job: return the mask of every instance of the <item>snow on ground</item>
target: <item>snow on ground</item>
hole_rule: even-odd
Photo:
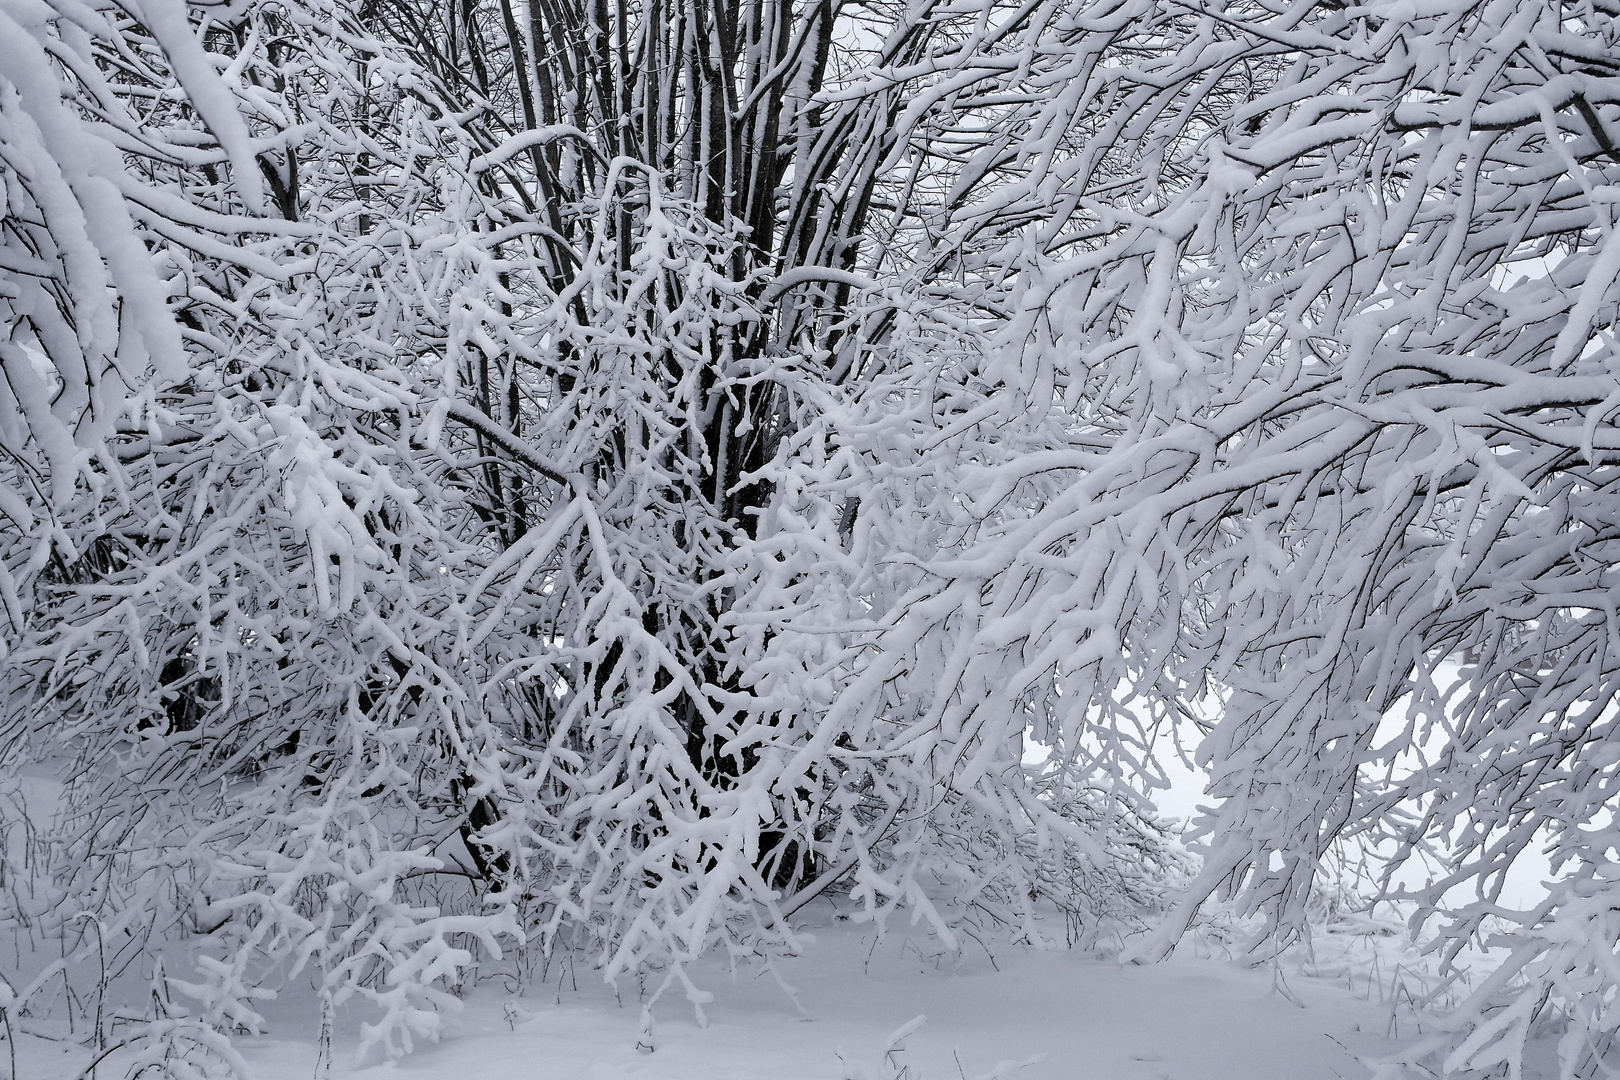
[[[833,907],[821,906],[804,923],[816,940],[803,956],[777,962],[777,973],[796,990],[798,1008],[771,973],[754,965],[732,976],[718,959],[697,971],[699,984],[713,993],[706,1029],[698,1026],[690,1005],[674,990],[656,1006],[652,1053],[637,1051],[641,1028],[635,980],[620,980],[623,1005],[593,971],[553,964],[549,981],[516,999],[493,984],[475,991],[447,1038],[396,1062],[354,1062],[355,1021],[340,1019],[330,1076],[335,1080],[629,1080],[899,1080],[1350,1080],[1367,1074],[1351,1054],[1383,1050],[1390,1010],[1327,979],[1311,979],[1296,970],[1278,991],[1272,973],[1192,954],[1208,947],[1190,948],[1165,964],[1133,967],[1072,951],[989,944],[952,956],[921,931],[899,924],[878,944],[870,926],[837,920]],[[319,1016],[312,994],[295,994],[268,1006],[269,1035],[237,1040],[257,1080],[309,1080],[315,1073]],[[67,1080],[89,1060],[82,1049],[23,1038],[17,1080]],[[889,1037],[921,1015],[927,1020],[887,1056]],[[110,1060],[102,1076],[122,1077]]]
[[[1193,933],[1163,965],[1127,966],[1086,952],[1012,945],[990,937],[950,954],[925,929],[895,918],[881,942],[871,925],[846,919],[846,901],[813,904],[794,921],[807,941],[804,955],[777,960],[774,973],[753,962],[732,973],[718,956],[692,970],[697,985],[714,994],[703,1028],[677,987],[656,1005],[651,1054],[644,1051],[637,980],[621,977],[618,996],[584,960],[554,959],[546,979],[517,996],[494,980],[473,991],[444,1039],[398,1061],[354,1060],[363,1010],[339,1014],[329,1080],[1086,1080],[1359,1080],[1369,1073],[1354,1055],[1376,1055],[1394,1047],[1383,1037],[1414,1035],[1409,1013],[1391,1006],[1411,951],[1382,924],[1318,933],[1313,955],[1289,957],[1278,969],[1238,965],[1214,928]],[[256,1080],[323,1080],[317,1069],[320,1009],[307,986],[261,1006],[271,1030],[235,1041]],[[0,1042],[0,1080],[76,1080],[92,1060],[84,1021],[70,1037],[58,995],[47,992],[17,1034],[15,1074]],[[115,1054],[97,1069],[97,1080],[124,1080],[129,1066]],[[4,955],[0,974],[15,976],[36,965],[23,955]],[[184,971],[184,945],[177,943],[168,970]],[[30,803],[50,795],[35,777]],[[914,1029],[886,1054],[897,1030]]]

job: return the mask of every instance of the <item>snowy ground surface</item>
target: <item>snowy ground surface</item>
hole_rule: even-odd
[[[814,903],[793,920],[807,948],[765,970],[756,962],[731,970],[719,956],[693,970],[694,982],[713,995],[702,1027],[677,986],[655,1008],[652,1053],[644,1052],[638,985],[621,977],[617,995],[585,961],[554,960],[544,979],[517,996],[493,981],[473,990],[443,1039],[397,1061],[355,1060],[362,1010],[338,1015],[329,1080],[1089,1080],[1361,1080],[1370,1072],[1360,1058],[1376,1058],[1417,1033],[1409,1003],[1429,964],[1398,934],[1399,922],[1345,915],[1318,927],[1312,948],[1258,970],[1235,962],[1223,939],[1240,937],[1241,928],[1216,923],[1191,933],[1168,962],[1134,967],[1078,950],[1018,946],[989,937],[952,954],[924,928],[894,918],[881,941],[871,925],[849,920],[847,899]],[[46,988],[19,1022],[14,1049],[0,1042],[0,1080],[11,1080],[9,1052],[16,1050],[15,1080],[79,1080],[92,1060],[86,1023],[95,1003],[82,995],[69,1010],[61,993]],[[235,1039],[254,1080],[318,1080],[320,1009],[313,990],[293,987],[260,1007],[270,1026],[265,1035]],[[0,942],[0,975],[19,987],[54,955],[7,939]],[[56,795],[55,784],[33,774],[12,794],[40,814]],[[94,1080],[126,1080],[129,1064],[116,1052],[97,1068]],[[174,942],[166,959],[171,975],[188,970],[184,944]],[[120,997],[141,996],[145,975],[131,970]],[[86,971],[79,965],[73,979],[83,992]],[[1050,936],[1063,938],[1062,921],[1054,918]],[[1534,1060],[1525,1080],[1540,1076]]]
[[[1357,984],[1339,967],[1314,978],[1295,968],[1279,991],[1271,969],[1252,970],[1190,948],[1165,964],[1133,967],[1065,950],[1045,951],[991,943],[994,959],[976,944],[960,955],[946,954],[923,933],[898,925],[877,945],[870,927],[841,921],[824,905],[805,921],[816,940],[805,956],[780,962],[777,971],[796,990],[797,1006],[770,972],[743,968],[734,979],[719,960],[700,972],[700,984],[715,995],[700,1028],[688,1003],[673,990],[657,1007],[652,1053],[637,1051],[641,1020],[634,982],[621,981],[624,1003],[590,970],[552,970],[550,981],[515,999],[493,985],[474,992],[446,1038],[396,1062],[355,1062],[353,1022],[340,1020],[330,1077],[375,1080],[540,1080],[544,1078],[694,1080],[765,1080],[769,1078],[919,1080],[1348,1080],[1368,1074],[1353,1055],[1386,1050],[1392,1008],[1378,1002],[1379,988]],[[292,994],[266,1008],[270,1033],[237,1041],[257,1080],[308,1080],[315,1075],[319,1021],[313,996]],[[20,1037],[17,1080],[68,1080],[90,1060],[79,1043]],[[891,1034],[926,1016],[900,1048],[886,1055]],[[103,1078],[124,1077],[111,1059],[99,1069]]]

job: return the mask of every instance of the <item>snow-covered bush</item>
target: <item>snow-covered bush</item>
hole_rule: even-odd
[[[1041,220],[1050,240],[1024,244],[1031,349],[999,378],[1009,393],[1020,376],[1070,413],[1069,425],[1003,461],[982,454],[958,483],[979,504],[1065,469],[1072,482],[1010,535],[951,573],[998,622],[972,632],[979,663],[1015,642],[1024,664],[1005,692],[1014,697],[1034,682],[1037,656],[1069,668],[1070,727],[1103,723],[1121,685],[1166,713],[1212,697],[1223,704],[1197,754],[1212,776],[1203,870],[1178,913],[1138,955],[1163,955],[1211,893],[1262,919],[1259,947],[1278,948],[1302,933],[1321,862],[1338,838],[1362,839],[1400,862],[1429,847],[1447,862],[1416,914],[1461,950],[1490,918],[1511,925],[1515,961],[1454,1014],[1454,1036],[1426,1063],[1455,1071],[1515,1069],[1530,1015],[1570,1021],[1564,1068],[1584,1076],[1607,1049],[1613,944],[1597,911],[1607,890],[1614,753],[1613,411],[1620,395],[1613,329],[1619,304],[1613,47],[1620,29],[1611,6],[1488,3],[1119,5],[1130,44],[1069,84],[1065,135],[1076,154],[1041,190],[1069,194],[1075,213]],[[1544,842],[1566,877],[1534,911],[1512,911],[1499,902],[1504,874],[1516,855]],[[1458,885],[1476,890],[1475,904],[1445,899]]]
[[[1445,1053],[1458,1070],[1508,1064],[1543,1001],[1573,1017],[1566,1068],[1607,1047],[1612,743],[1615,322],[1615,15],[1603,4],[1187,4],[1134,0],[829,5],[273,3],[17,3],[0,6],[0,371],[0,571],[8,759],[55,763],[68,783],[60,825],[37,844],[59,926],[86,912],[137,945],[180,930],[203,937],[199,971],[175,976],[205,1025],[255,1027],[261,985],[310,969],[328,995],[377,1005],[365,1042],[395,1053],[434,1033],[456,987],[508,949],[585,948],[609,978],[633,970],[702,1002],[684,967],[703,951],[795,948],[790,915],[829,888],[848,889],[877,919],[905,907],[946,938],[986,917],[1034,940],[1041,901],[1056,902],[1091,940],[1105,919],[1151,913],[1189,868],[1138,794],[1160,780],[1154,741],[1200,701],[1224,703],[1199,752],[1213,779],[1203,868],[1144,956],[1164,953],[1211,893],[1258,919],[1265,948],[1301,934],[1325,852],[1346,836],[1410,851],[1437,840],[1454,862],[1417,917],[1431,918],[1449,886],[1477,881],[1481,900],[1448,916],[1456,946],[1493,919],[1517,926],[1510,969],[1459,1009]],[[1505,864],[1542,834],[1573,868],[1540,909],[1514,914],[1494,902]],[[1026,735],[1053,749],[1044,767],[1024,765]],[[1466,653],[1457,688],[1438,673]]]
[[[83,910],[136,939],[185,927],[210,936],[195,977],[176,978],[205,1024],[227,1029],[259,1026],[253,1004],[269,971],[312,963],[337,999],[360,993],[383,1011],[367,1038],[394,1050],[433,1032],[450,995],[435,985],[517,930],[508,901],[468,894],[462,912],[412,904],[406,879],[443,868],[433,841],[465,820],[455,798],[487,739],[487,717],[443,667],[463,662],[455,646],[460,596],[441,567],[460,563],[478,538],[458,534],[411,444],[445,366],[442,349],[458,289],[484,292],[486,265],[456,252],[477,202],[455,165],[476,151],[404,59],[380,47],[343,7],[258,5],[190,20],[179,4],[150,9],[39,9],[20,41],[40,82],[12,96],[49,95],[63,138],[76,138],[104,183],[79,195],[107,223],[92,249],[55,248],[26,232],[46,213],[73,218],[72,183],[52,189],[20,168],[6,177],[46,212],[13,199],[7,251],[36,250],[37,264],[16,268],[7,330],[50,412],[26,412],[6,465],[7,490],[37,497],[34,520],[16,518],[4,555],[14,588],[7,751],[57,764],[68,781],[49,869],[64,918]],[[121,245],[139,252],[129,285],[86,278]],[[106,341],[91,337],[97,304],[111,306]],[[92,362],[78,360],[74,341],[102,349]],[[45,217],[50,237],[74,234]]]
[[[965,460],[962,421],[987,391],[975,369],[990,343],[977,306],[1007,292],[996,267],[967,262],[974,225],[952,223],[987,177],[934,147],[940,125],[978,126],[962,82],[911,60],[931,34],[952,26],[948,68],[998,86],[1030,23],[1015,11],[988,37],[974,12],[918,13],[886,39],[839,45],[814,10],[747,70],[802,64],[786,95],[747,90],[763,122],[796,132],[804,170],[773,163],[739,204],[690,134],[723,73],[671,103],[671,144],[639,156],[592,113],[563,123],[555,107],[614,111],[577,95],[536,101],[538,70],[485,63],[522,45],[478,18],[441,36],[409,30],[437,12],[320,3],[27,9],[7,72],[6,374],[18,407],[5,432],[6,755],[55,765],[66,784],[60,815],[21,871],[43,880],[13,925],[43,918],[83,952],[82,915],[134,956],[175,934],[195,935],[197,970],[157,977],[177,1003],[140,1030],[161,1060],[211,1045],[201,1032],[259,1028],[258,1001],[308,971],[330,1001],[373,1004],[360,1049],[397,1053],[433,1036],[469,972],[517,946],[586,948],[609,978],[633,970],[702,1002],[683,965],[721,941],[741,951],[795,947],[787,916],[827,888],[849,888],[878,917],[907,906],[951,939],[953,920],[987,915],[1031,936],[1038,899],[1055,900],[1088,925],[1113,902],[1148,908],[1179,863],[1137,803],[1079,785],[1097,771],[1077,750],[1037,781],[1018,760],[1034,698],[995,696],[967,712],[955,660],[938,651],[954,623],[909,627],[895,617],[934,580],[918,560],[958,555],[979,526],[949,486]],[[851,141],[847,125],[890,123],[904,83],[910,113],[888,133]],[[880,227],[871,208],[911,186],[916,206]],[[656,9],[632,10],[648,32],[666,30]],[[591,71],[606,61],[584,43],[574,58]],[[933,182],[960,173],[949,199]]]

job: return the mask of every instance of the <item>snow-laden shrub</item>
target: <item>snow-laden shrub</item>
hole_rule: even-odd
[[[66,167],[83,157],[101,187],[15,168],[6,250],[33,253],[7,303],[7,331],[54,413],[25,408],[5,469],[6,490],[36,497],[34,519],[13,516],[4,556],[12,584],[7,753],[56,765],[68,784],[43,865],[64,918],[85,910],[140,944],[184,929],[208,936],[196,973],[174,978],[205,1026],[255,1030],[266,975],[311,964],[330,993],[371,999],[382,1014],[365,1039],[394,1051],[434,1032],[458,971],[518,933],[508,901],[468,895],[454,913],[411,902],[407,879],[443,868],[433,837],[463,820],[452,795],[486,738],[486,717],[436,665],[458,663],[456,650],[414,651],[419,636],[455,640],[457,595],[446,591],[445,507],[407,452],[439,363],[418,359],[443,340],[444,308],[478,273],[450,254],[468,195],[445,170],[473,148],[424,98],[412,67],[374,44],[343,7],[260,5],[191,22],[181,6],[37,9],[26,33],[5,35],[31,66],[7,67],[10,97],[53,121],[80,150],[51,150]],[[69,248],[72,197],[102,225],[90,250]],[[93,279],[96,265],[120,266],[119,244],[141,250],[131,281]],[[106,341],[86,335],[96,322],[64,304],[114,305]],[[42,215],[52,241],[29,235]]]
[[[178,974],[208,1024],[254,1026],[259,985],[306,965],[330,995],[379,1005],[367,1042],[396,1052],[434,1031],[449,990],[511,947],[585,949],[607,976],[638,970],[700,1002],[685,966],[710,948],[793,949],[792,912],[829,888],[850,889],[876,918],[905,907],[938,929],[989,914],[1032,937],[1037,898],[1060,902],[1092,938],[1103,913],[1153,909],[1182,864],[1128,792],[1154,782],[1154,736],[1199,701],[1222,701],[1199,752],[1212,778],[1199,877],[1143,955],[1162,955],[1211,893],[1258,919],[1263,950],[1301,936],[1324,855],[1340,837],[1460,845],[1443,887],[1478,882],[1484,905],[1443,926],[1458,945],[1492,916],[1519,922],[1528,997],[1475,999],[1456,1022],[1457,1067],[1508,1060],[1544,990],[1599,1054],[1608,1028],[1605,917],[1579,890],[1608,877],[1595,834],[1613,802],[1615,362],[1615,15],[1605,5],[1224,3],[1205,11],[1153,0],[911,5],[878,31],[822,5],[761,4],[699,32],[709,7],[622,4],[592,33],[598,5],[486,5],[63,3],[0,8],[1,255],[0,554],[7,701],[4,752],[60,765],[69,788],[41,891],[139,942],[182,928],[207,937],[200,972]],[[1571,881],[1528,917],[1492,911],[1499,874],[1540,833],[1576,862]],[[1024,768],[1025,732],[1055,750],[1053,772]],[[1455,693],[1439,667],[1473,655]]]
[[[796,947],[790,914],[830,888],[848,889],[877,918],[909,908],[951,939],[953,921],[987,915],[1032,936],[1037,900],[1057,901],[1087,928],[1114,904],[1150,908],[1177,865],[1135,803],[1089,793],[1097,762],[1078,751],[1042,780],[1018,761],[1033,696],[997,692],[992,664],[965,681],[947,647],[957,593],[932,594],[935,627],[896,618],[939,583],[918,560],[957,552],[976,522],[948,488],[964,460],[961,411],[982,405],[985,328],[970,314],[997,274],[954,299],[930,284],[961,269],[897,272],[903,215],[869,264],[853,262],[851,236],[792,240],[808,264],[772,269],[751,245],[749,215],[714,205],[707,175],[594,148],[594,125],[502,130],[521,95],[461,81],[423,39],[415,59],[373,31],[411,9],[261,3],[187,11],[171,4],[29,7],[0,86],[6,118],[5,369],[19,408],[5,422],[6,761],[53,765],[66,785],[60,814],[22,865],[44,904],[11,909],[14,928],[43,915],[77,957],[89,956],[81,915],[139,957],[173,935],[192,937],[197,969],[155,977],[173,1008],[143,1021],[150,1054],[211,1053],[205,1032],[260,1028],[259,1003],[285,980],[312,978],[332,1003],[370,1002],[360,1049],[395,1054],[436,1035],[459,986],[515,950],[581,949],[611,978],[632,970],[702,1001],[684,966],[719,943],[743,953]],[[936,94],[918,132],[951,117],[954,83],[899,65],[905,79]],[[871,119],[899,93],[882,82],[847,93],[841,116]],[[846,148],[872,184],[885,140]],[[1013,44],[964,38],[957,65]],[[810,102],[799,86],[800,132],[828,104]],[[802,179],[806,221],[825,190]]]
[[[1539,910],[1516,917],[1506,912],[1498,916],[1503,931],[1486,936],[1481,944],[1507,954],[1456,1002],[1430,1022],[1430,1033],[1378,1064],[1377,1075],[1391,1077],[1432,1072],[1462,1078],[1524,1075],[1526,1052],[1532,1042],[1546,1037],[1555,1041],[1559,1080],[1600,1076],[1620,1023],[1613,1010],[1620,983],[1615,957],[1620,945],[1614,880],[1587,879],[1560,883]]]

